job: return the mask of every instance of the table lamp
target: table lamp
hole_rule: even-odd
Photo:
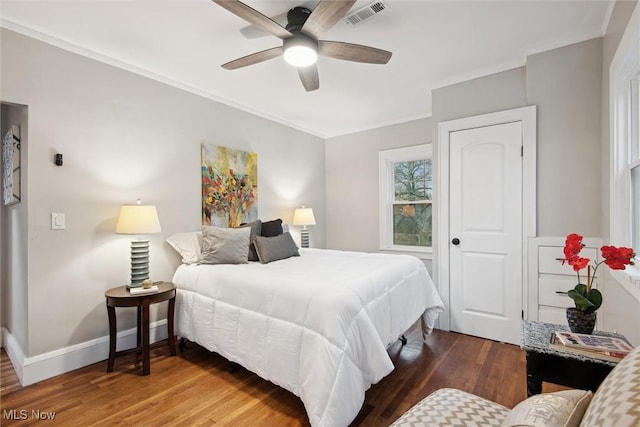
[[[307,228],[308,225],[314,225],[316,224],[313,212],[311,208],[305,208],[303,205],[302,208],[299,208],[294,211],[293,225],[300,225],[304,227],[301,231],[301,248],[309,248],[309,231]]]
[[[127,287],[141,287],[144,280],[149,278],[149,241],[144,239],[142,235],[162,232],[161,229],[157,212],[156,207],[152,205],[142,205],[139,199],[135,205],[122,205],[116,228],[115,233],[122,234],[139,235],[138,240],[131,241],[131,282]]]

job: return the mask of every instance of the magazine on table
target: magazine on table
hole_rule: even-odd
[[[558,338],[561,344],[570,347],[595,351],[610,351],[618,353],[628,353],[634,348],[627,342],[621,338],[597,335],[580,334],[567,331],[556,331],[555,334]]]
[[[562,343],[557,335],[554,332],[551,337],[549,348],[565,352],[603,360],[616,363],[623,359],[628,353],[624,352],[617,352],[605,350],[590,350],[577,347],[567,346]]]

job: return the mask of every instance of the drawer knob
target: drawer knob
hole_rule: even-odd
[[[566,295],[569,293],[566,291],[557,291],[554,293],[561,295]]]
[[[452,242],[452,244],[457,246],[458,245],[460,244],[460,239],[458,238],[453,238],[451,242]]]

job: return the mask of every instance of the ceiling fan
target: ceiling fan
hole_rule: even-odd
[[[229,71],[258,63],[281,56],[290,64],[297,67],[298,74],[304,87],[308,91],[319,89],[319,78],[316,64],[317,56],[321,55],[337,59],[356,62],[376,64],[385,64],[390,60],[392,53],[388,51],[367,46],[342,42],[319,40],[320,35],[329,29],[345,16],[356,0],[321,0],[313,10],[300,6],[292,8],[287,15],[288,24],[284,27],[239,0],[212,0],[217,4],[241,18],[283,40],[282,45],[245,56],[221,65]]]

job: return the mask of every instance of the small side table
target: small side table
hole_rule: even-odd
[[[574,388],[595,391],[616,364],[605,360],[555,349],[549,347],[550,340],[555,331],[569,331],[569,326],[533,321],[523,321],[522,346],[526,353],[527,395],[529,397],[542,392],[542,382],[545,381]],[[594,330],[594,335],[610,336],[624,339],[626,341],[625,337],[619,334]]]
[[[168,344],[172,356],[176,355],[174,328],[174,314],[176,291],[175,284],[168,282],[161,282],[157,284],[159,291],[151,294],[131,295],[126,285],[110,289],[105,292],[107,310],[109,321],[109,330],[110,340],[107,372],[113,372],[115,357],[132,352],[141,352],[143,365],[142,375],[148,375],[150,371],[149,319],[149,308],[151,304],[168,301],[167,319],[168,335]],[[137,348],[116,352],[116,345],[117,333],[115,307],[137,307]]]

